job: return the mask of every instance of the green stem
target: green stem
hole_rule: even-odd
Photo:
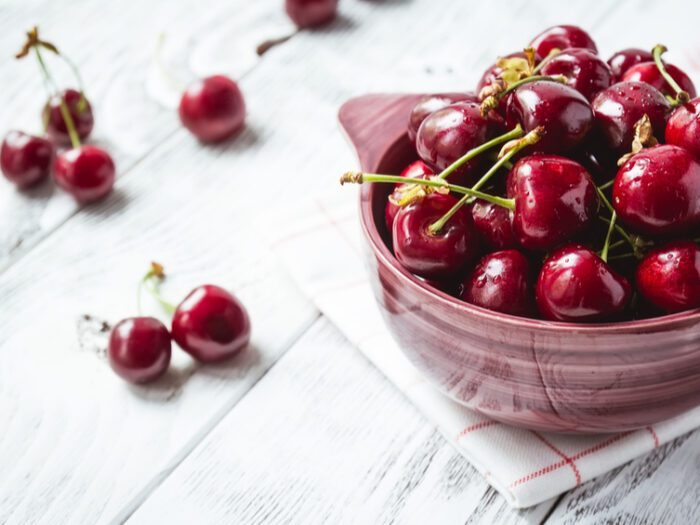
[[[614,180],[611,180],[599,186],[598,185],[599,190],[603,191],[609,188],[614,184]]]
[[[626,244],[628,243],[624,240],[619,240],[615,242],[610,244],[609,250],[613,250],[617,248]]]
[[[532,71],[533,75],[539,72],[545,64],[551,60],[551,58],[557,55],[562,51],[556,48],[552,49],[549,53]]]
[[[526,84],[542,80],[563,83],[567,83],[567,78],[562,75],[534,75],[517,81],[512,84],[505,90],[493,96],[499,100],[509,93]]]
[[[604,244],[600,254],[601,259],[605,262],[609,261],[608,260],[608,253],[610,248],[610,244],[612,233],[614,229],[617,218],[617,214],[613,211],[612,215],[607,232]]]
[[[164,277],[163,269],[162,266],[156,263],[152,263],[150,270],[144,275],[139,284],[137,296],[137,304],[139,315],[141,315],[141,301],[142,289],[145,288],[149,293],[161,306],[168,314],[173,315],[176,309],[176,306],[166,300],[161,296],[159,285]]]
[[[669,74],[661,58],[662,54],[666,52],[667,48],[661,44],[657,44],[652,51],[652,55],[655,63],[660,73],[669,85],[672,87],[676,94],[674,105],[675,106],[687,103],[690,99],[689,94],[681,88],[674,78]]]

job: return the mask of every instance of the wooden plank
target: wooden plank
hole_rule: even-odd
[[[552,505],[547,503],[526,511],[513,512],[485,481],[387,381],[363,358],[327,320],[321,319],[277,364],[130,518],[128,524],[172,523],[352,523],[488,523],[511,524],[537,523]]]

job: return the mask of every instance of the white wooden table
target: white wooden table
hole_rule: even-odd
[[[690,434],[553,502],[515,512],[294,287],[272,256],[258,227],[266,214],[308,194],[334,187],[338,174],[356,164],[335,123],[336,108],[347,98],[372,91],[460,90],[471,87],[494,56],[520,48],[541,28],[558,23],[578,23],[592,32],[604,56],[619,48],[667,43],[673,60],[700,80],[700,39],[695,30],[699,9],[689,4],[638,0],[598,2],[407,0],[341,0],[341,17],[327,29],[300,33],[258,60],[253,49],[263,39],[284,34],[290,27],[278,0],[182,0],[176,1],[20,0],[0,3],[1,92],[0,129],[39,130],[38,111],[45,98],[35,64],[10,61],[25,29],[35,23],[80,64],[96,114],[94,140],[110,149],[119,165],[116,190],[104,203],[79,210],[49,183],[23,195],[0,183],[0,523],[501,523],[696,523],[700,521],[700,433]],[[213,282],[235,290],[251,311],[254,335],[251,349],[224,367],[197,367],[179,351],[166,378],[151,388],[130,388],[106,366],[100,320],[114,321],[135,314],[135,284],[151,259],[163,262],[171,275],[164,292],[175,299],[200,283]],[[161,30],[169,35],[163,55],[171,68],[183,79],[222,71],[240,79],[250,115],[246,132],[225,146],[203,147],[181,128],[152,61],[152,49]]]

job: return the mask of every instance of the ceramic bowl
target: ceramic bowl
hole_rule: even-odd
[[[672,417],[700,404],[700,309],[647,320],[588,325],[544,321],[501,314],[465,303],[422,282],[401,267],[388,245],[389,236],[382,217],[389,186],[366,184],[360,190],[361,223],[366,241],[366,258],[376,298],[389,328],[404,353],[421,372],[445,394],[464,405],[493,419],[530,429],[574,433],[613,432],[643,427]],[[369,95],[348,101],[340,110],[339,119],[359,157],[362,171],[396,174],[417,156],[405,133],[409,111],[420,95]]]

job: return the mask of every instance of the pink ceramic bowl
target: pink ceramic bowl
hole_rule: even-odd
[[[362,225],[367,243],[367,260],[373,288],[388,326],[407,357],[444,393],[460,403],[491,418],[515,425],[540,430],[577,433],[622,431],[646,426],[672,417],[700,404],[700,309],[654,319],[612,324],[583,325],[527,319],[498,313],[468,304],[428,286],[403,269],[387,246],[388,235],[383,218],[388,185],[367,185],[362,186],[360,200]],[[408,112],[420,95],[371,95],[350,100],[339,110],[341,124],[355,147],[363,171],[395,174],[417,157],[405,134]]]

